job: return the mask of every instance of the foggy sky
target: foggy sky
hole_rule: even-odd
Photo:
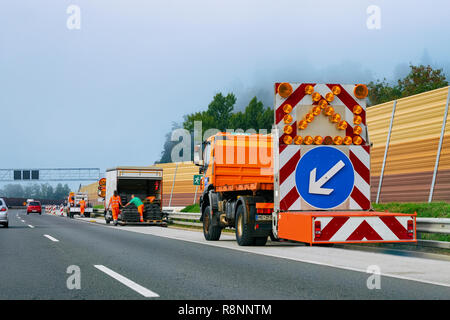
[[[102,169],[118,165],[149,165],[159,159],[166,133],[170,130],[172,122],[181,122],[183,115],[205,109],[216,92],[233,92],[238,96],[237,109],[242,109],[254,95],[269,105],[273,98],[273,83],[277,81],[360,83],[386,77],[390,81],[406,74],[410,63],[429,63],[450,73],[450,23],[448,17],[449,1],[331,1],[229,0],[225,1],[203,0],[186,1],[98,0],[2,0],[0,4],[0,68],[1,142],[1,168],[40,167],[98,167]],[[374,4],[381,8],[381,30],[370,30],[366,27],[367,7]],[[73,3],[81,8],[81,30],[69,30],[66,26],[68,15],[65,10]]]

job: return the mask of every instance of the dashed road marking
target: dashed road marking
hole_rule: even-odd
[[[27,225],[31,228],[33,228],[35,227],[31,225]]]
[[[55,237],[53,237],[49,235],[44,234],[44,238],[45,237],[49,239],[54,242],[59,242],[59,240],[54,238]]]
[[[160,296],[156,293],[132,281],[110,269],[102,265],[94,265],[94,267],[110,276],[111,277],[120,282],[126,286],[147,298],[153,298],[158,297]]]

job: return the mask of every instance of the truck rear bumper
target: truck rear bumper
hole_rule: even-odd
[[[383,212],[344,212],[280,212],[278,218],[278,237],[284,239],[291,240],[313,244],[330,243],[375,243],[416,242],[416,214],[385,213]]]

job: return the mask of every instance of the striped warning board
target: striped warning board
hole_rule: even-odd
[[[320,229],[317,227],[319,231],[314,234],[314,242],[322,241],[331,242],[353,242],[376,241],[389,241],[391,242],[414,239],[415,234],[414,223],[414,218],[407,216],[387,216],[363,217],[336,216],[334,217],[321,217],[315,218],[315,222],[320,222]],[[316,223],[314,226],[318,226]]]

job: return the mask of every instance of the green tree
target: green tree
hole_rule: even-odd
[[[230,93],[225,96],[221,93],[217,93],[214,97],[212,101],[208,106],[207,111],[198,112],[184,116],[183,128],[191,132],[194,130],[194,121],[202,121],[202,135],[207,130],[212,128],[216,128],[220,130],[224,131],[230,127],[230,120],[232,117],[232,113],[236,102],[236,98],[234,94]]]
[[[269,133],[272,127],[273,119],[273,109],[264,107],[263,103],[255,97],[252,99],[243,111],[233,112],[236,99],[234,94],[230,93],[225,96],[220,92],[214,96],[212,101],[208,106],[207,110],[193,113],[184,116],[183,128],[191,132],[191,151],[193,150],[194,138],[193,139],[194,121],[202,121],[202,137],[207,129],[217,129],[224,132],[228,129],[241,129],[245,131],[249,129],[253,129],[257,132],[261,129],[267,129]],[[179,141],[171,141],[171,133],[166,135],[166,141],[164,145],[160,161],[155,163],[162,163],[171,162],[171,152],[173,147]]]
[[[56,200],[64,199],[66,195],[66,193],[64,189],[62,184],[60,183],[58,183],[56,187],[53,195],[53,199]]]
[[[424,65],[416,66],[410,65],[411,71],[405,78],[398,81],[398,85],[400,92],[401,90],[402,97],[405,97],[436,89],[448,86],[448,81],[447,81],[442,69],[433,70],[431,66],[422,66]]]
[[[369,94],[369,101],[370,105],[374,105],[413,95],[447,86],[448,86],[448,83],[442,69],[435,70],[430,66],[419,65],[419,66],[410,65],[410,73],[405,78],[397,80],[397,84],[391,85],[385,79],[382,81],[378,80],[375,82],[371,82],[368,84]]]
[[[4,186],[2,193],[3,196],[6,197],[18,198],[22,198],[26,197],[24,193],[24,189],[23,189],[22,185],[18,184],[8,184]]]
[[[254,97],[245,108],[244,112],[238,112],[234,113],[231,119],[230,124],[230,129],[244,129],[242,130],[254,129],[257,133],[261,129],[266,129],[270,132],[272,126],[273,120],[273,109],[264,107],[263,103]]]

